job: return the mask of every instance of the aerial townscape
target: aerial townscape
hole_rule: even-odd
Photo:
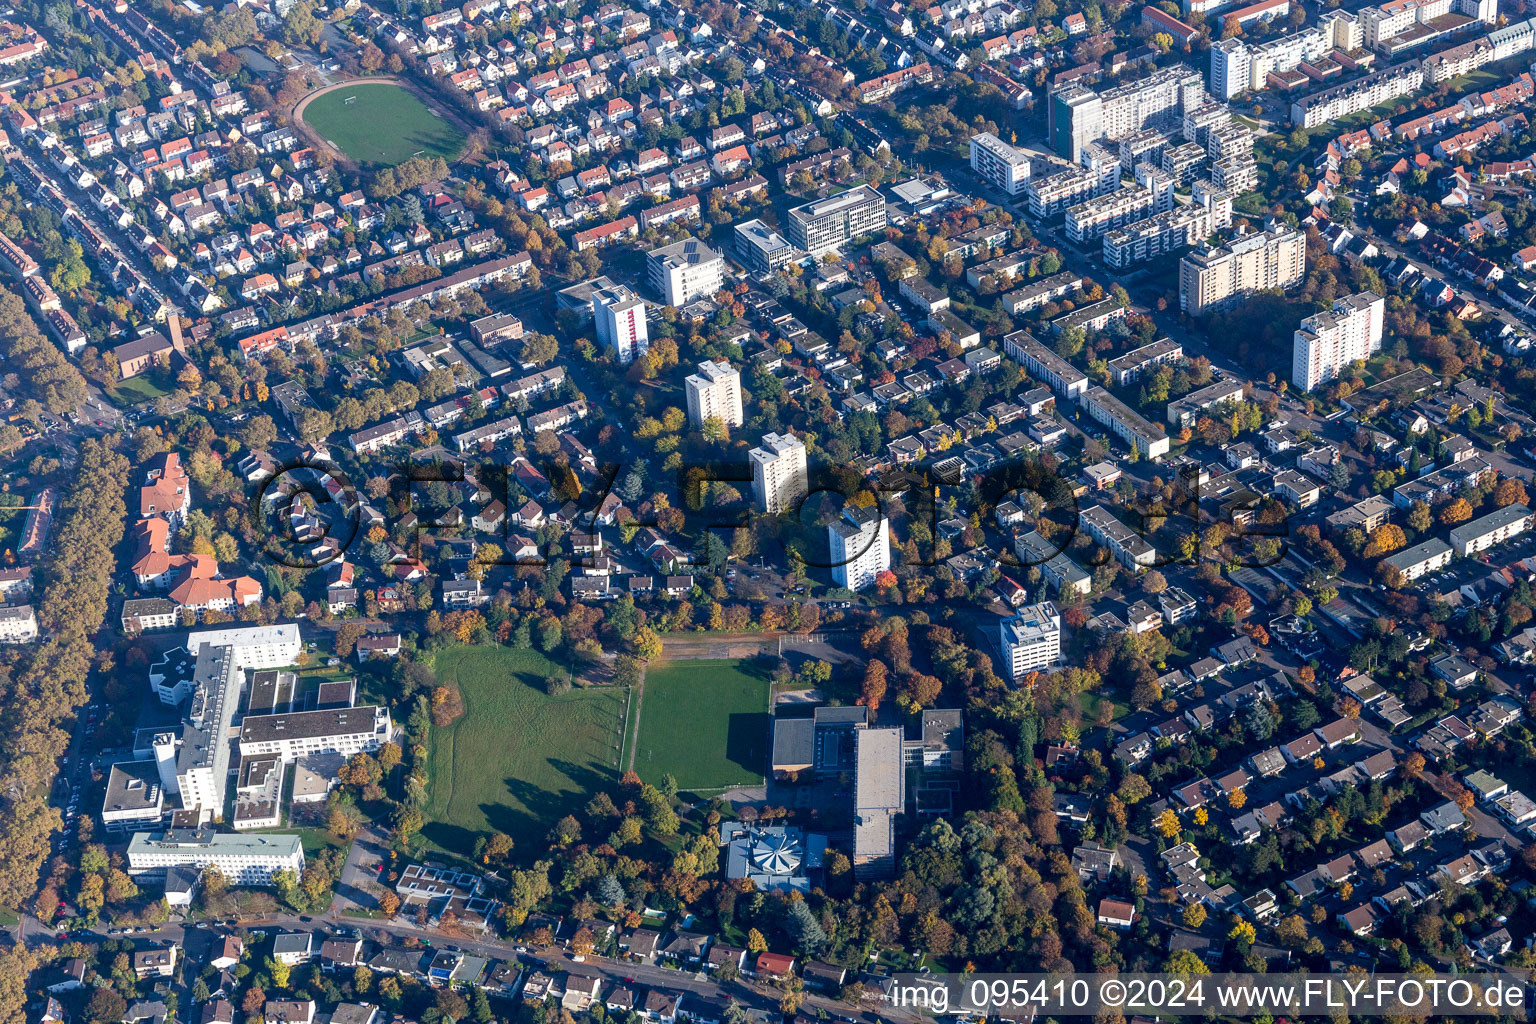
[[[1536,0],[464,0],[13,0],[0,20],[0,1024],[919,1024],[933,1014],[900,998],[903,978],[979,974],[1496,974],[1536,969],[1536,29]],[[955,1013],[1029,1024],[1035,1015],[973,1004]]]

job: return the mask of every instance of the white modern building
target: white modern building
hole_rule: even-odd
[[[156,828],[164,818],[165,810],[163,791],[155,762],[151,760],[114,764],[110,770],[101,815],[104,828],[109,832],[116,833],[140,831]]]
[[[690,425],[701,430],[709,419],[717,419],[727,428],[738,428],[744,423],[743,397],[740,372],[724,360],[699,362],[698,372],[684,379]]]
[[[760,275],[770,275],[793,261],[796,256],[796,250],[787,240],[759,219],[752,219],[736,226],[734,234],[736,254],[737,258],[748,271]]]
[[[1321,384],[1337,377],[1354,362],[1367,360],[1381,347],[1384,324],[1384,298],[1367,291],[1336,299],[1331,310],[1320,312],[1303,319],[1294,334],[1292,384],[1304,392],[1312,391]]]
[[[624,285],[595,290],[592,295],[592,310],[599,343],[615,352],[621,364],[628,365],[649,349],[645,303]]]
[[[686,239],[648,252],[647,258],[648,280],[655,292],[663,297],[668,306],[682,307],[699,298],[711,298],[722,289],[725,259],[706,244],[695,239]]]
[[[1030,672],[1050,667],[1060,661],[1061,647],[1061,619],[1057,608],[1051,601],[1023,607],[1012,617],[1001,621],[999,627],[999,643],[1002,654],[1002,666],[1008,673],[1011,680],[1018,681]]]
[[[840,518],[828,525],[829,558],[832,578],[838,585],[854,591],[860,591],[874,585],[877,574],[890,568],[889,522],[879,509],[846,505]]]
[[[886,204],[884,195],[867,185],[862,185],[841,193],[804,204],[788,211],[786,218],[789,242],[797,248],[817,256],[840,248],[857,237],[879,231],[886,226]]]
[[[244,886],[266,886],[272,884],[272,874],[279,870],[290,870],[296,878],[304,868],[304,856],[300,837],[296,835],[244,835],[216,832],[208,828],[171,829],[161,833],[135,833],[128,846],[128,872],[132,878],[151,880],[164,877],[169,869],[184,868],[199,872],[213,866],[232,884]]]
[[[750,450],[749,457],[752,465],[754,503],[757,510],[775,514],[792,509],[808,492],[807,452],[804,443],[791,434],[768,433],[764,436],[761,446]]]
[[[39,631],[34,607],[30,603],[11,607],[0,607],[0,644],[21,644],[30,643],[38,637]]]
[[[970,163],[973,171],[1011,196],[1019,195],[1024,189],[1030,177],[1030,160],[1026,152],[1001,140],[991,133],[981,133],[970,139]]]
[[[285,763],[292,763],[306,756],[328,754],[349,758],[355,754],[375,752],[391,738],[392,726],[387,710],[381,706],[362,706],[269,715],[247,715],[241,723],[239,745],[242,758],[265,755],[277,755]]]

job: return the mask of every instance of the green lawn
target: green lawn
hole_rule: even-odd
[[[447,729],[433,729],[430,745],[430,797],[423,837],[445,850],[468,855],[478,834],[495,830],[513,835],[522,846],[527,836],[541,837],[557,819],[578,809],[598,791],[617,782],[626,691],[620,688],[575,689],[560,697],[550,697],[543,691],[543,679],[564,669],[535,651],[491,646],[446,649],[435,656],[434,668],[441,679],[457,681],[466,713]]]
[[[662,662],[647,669],[634,767],[644,780],[655,783],[667,772],[675,777],[682,790],[710,792],[742,785],[761,785],[769,762],[769,682],[766,676],[748,672],[741,662],[722,660]]]
[[[153,369],[127,380],[115,382],[106,392],[108,398],[121,408],[127,408],[154,401],[171,393],[177,385],[168,370]]]
[[[388,84],[365,84],[337,90],[315,98],[303,111],[304,120],[351,159],[364,165],[393,166],[415,156],[440,156],[452,161],[462,150],[466,138],[455,127],[436,114],[413,93],[400,86]]]

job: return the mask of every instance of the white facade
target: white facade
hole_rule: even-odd
[[[1011,680],[1018,681],[1030,672],[1052,666],[1060,659],[1061,647],[1060,643],[1061,623],[1059,612],[1053,603],[1045,602],[1037,605],[1022,607],[1014,617],[1000,621],[999,630],[999,642],[1003,657],[1002,666],[1009,672]]]
[[[239,745],[242,758],[264,755],[276,755],[286,763],[292,763],[303,757],[319,754],[333,754],[348,758],[356,754],[375,751],[390,738],[392,727],[386,708],[380,706],[363,706],[350,708],[269,715],[246,716],[241,725]]]
[[[1463,524],[1450,531],[1449,542],[1458,557],[1470,557],[1504,542],[1523,533],[1530,528],[1532,517],[1531,510],[1522,503],[1507,506],[1487,515]]]
[[[615,352],[621,364],[628,365],[648,350],[648,334],[644,302],[626,287],[617,284],[611,288],[597,289],[592,296],[592,310],[599,343]]]
[[[749,458],[752,464],[754,503],[759,512],[777,513],[792,509],[808,491],[807,453],[804,443],[792,435],[770,433],[765,435],[761,446],[750,451]]]
[[[134,835],[128,846],[128,872],[134,878],[163,876],[168,868],[182,867],[200,870],[215,866],[231,884],[249,886],[270,886],[275,870],[289,870],[296,876],[303,871],[304,857],[300,837],[293,835],[239,835],[214,832],[210,829],[172,829],[162,834],[140,833]]]
[[[266,626],[237,627],[189,632],[185,648],[195,658],[205,646],[232,647],[234,660],[241,669],[281,668],[294,665],[302,648],[298,624],[290,623]]]
[[[728,428],[740,427],[744,421],[743,399],[740,372],[723,361],[706,361],[698,364],[698,373],[686,377],[685,384],[689,421],[694,428],[701,430],[709,419],[717,418]]]
[[[725,260],[710,247],[695,239],[687,239],[652,251],[647,256],[648,276],[651,286],[670,306],[681,307],[699,298],[711,298],[722,289]]]
[[[35,611],[32,605],[26,604],[20,606],[0,608],[0,644],[22,644],[29,643],[37,638],[39,634]]]
[[[1030,161],[1027,153],[999,139],[991,133],[982,133],[970,139],[970,159],[972,170],[1011,196],[1016,196],[1022,192],[1030,177]]]
[[[1354,362],[1366,360],[1381,347],[1384,322],[1384,298],[1369,291],[1336,299],[1332,309],[1303,319],[1294,334],[1292,383],[1303,391],[1312,391],[1319,385],[1336,377]]]
[[[832,578],[838,585],[854,591],[860,591],[874,585],[876,576],[891,565],[888,519],[877,509],[848,506],[844,508],[842,518],[828,525],[829,556]]]

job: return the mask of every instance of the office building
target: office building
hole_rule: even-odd
[[[296,835],[243,835],[215,832],[210,828],[187,829],[168,829],[162,833],[135,833],[128,846],[128,873],[135,879],[163,879],[173,869],[191,869],[199,874],[208,867],[215,867],[230,884],[242,886],[269,886],[274,872],[285,869],[298,878],[304,868],[304,856],[300,837]]]
[[[592,295],[592,309],[597,336],[600,343],[615,352],[621,365],[628,365],[649,349],[645,303],[624,285],[615,285],[610,288],[597,289]]]
[[[770,275],[793,261],[797,251],[788,241],[760,220],[754,219],[738,224],[734,230],[736,257],[749,272],[760,275]]]
[[[740,372],[723,360],[699,362],[698,373],[690,375],[685,379],[685,387],[689,422],[695,429],[702,429],[710,419],[717,419],[726,428],[740,427],[744,422],[743,399]]]
[[[755,506],[758,510],[774,514],[794,509],[808,492],[807,456],[805,444],[791,434],[768,433],[764,436],[761,446],[750,451],[749,456],[753,471],[753,489]]]
[[[833,581],[838,585],[853,591],[861,591],[874,585],[878,574],[889,569],[891,564],[888,521],[878,508],[865,508],[849,504],[845,506],[841,517],[828,525],[829,559]]]
[[[648,280],[654,291],[663,297],[667,305],[680,308],[699,298],[711,298],[721,291],[724,271],[724,259],[706,244],[695,239],[687,239],[651,251],[647,256]]]
[[[905,810],[904,729],[899,728],[861,729],[855,732],[854,871],[858,880],[887,878],[894,874],[896,858],[895,818]]]
[[[1294,335],[1292,383],[1303,392],[1312,391],[1321,384],[1338,376],[1354,362],[1367,360],[1381,347],[1384,319],[1384,298],[1368,291],[1336,299],[1331,310],[1317,313],[1302,320]]]
[[[1061,618],[1053,602],[1045,602],[1040,604],[1022,607],[1013,617],[1002,620],[999,625],[999,642],[1002,655],[1001,666],[1012,681],[1019,682],[1030,672],[1048,668],[1060,661],[1061,647]]]
[[[970,159],[972,170],[985,180],[993,184],[1010,196],[1016,196],[1023,191],[1029,179],[1031,166],[1027,153],[999,139],[991,133],[981,133],[970,139]]]
[[[788,241],[797,248],[813,255],[820,255],[841,247],[856,238],[883,229],[886,224],[885,200],[882,194],[866,184],[845,192],[796,207],[787,212]]]
[[[1263,290],[1288,288],[1302,281],[1305,271],[1305,237],[1297,230],[1284,225],[1277,225],[1261,232],[1242,234],[1219,248],[1202,250],[1185,256],[1180,262],[1180,303],[1183,310],[1192,315],[1200,315],[1228,307],[1246,295]]]
[[[155,761],[149,760],[114,764],[110,770],[100,818],[104,827],[110,833],[136,832],[156,828],[163,821],[166,810],[162,788]]]

